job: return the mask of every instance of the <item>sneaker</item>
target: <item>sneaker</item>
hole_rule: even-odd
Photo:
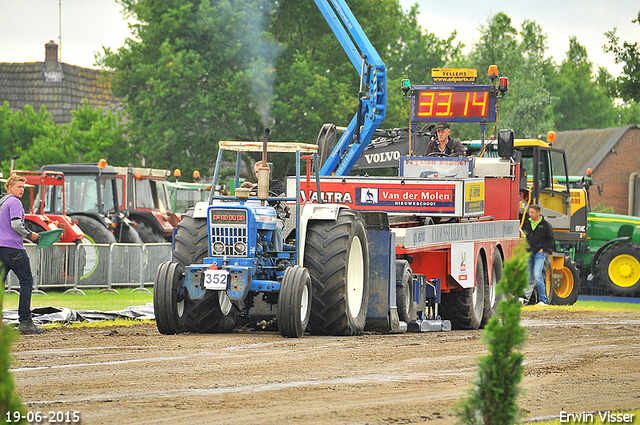
[[[34,323],[32,320],[27,320],[29,321],[24,321],[19,323],[18,330],[23,334],[40,334],[44,332],[45,330],[44,328],[36,325]]]
[[[527,299],[523,297],[519,297],[518,300],[522,305],[528,305],[528,301]]]
[[[541,301],[536,304],[538,306],[547,306],[547,303]]]

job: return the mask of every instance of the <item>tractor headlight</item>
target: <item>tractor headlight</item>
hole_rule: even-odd
[[[222,255],[223,254],[225,250],[225,246],[223,242],[218,241],[213,244],[213,253],[218,255]]]
[[[234,244],[234,250],[237,255],[243,255],[246,253],[247,247],[245,243],[240,241],[239,241]]]

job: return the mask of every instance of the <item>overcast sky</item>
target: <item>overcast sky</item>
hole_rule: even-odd
[[[630,22],[637,18],[640,5],[639,0],[522,0],[496,0],[492,1],[462,0],[437,1],[431,0],[399,0],[405,10],[417,2],[420,11],[419,20],[422,28],[441,38],[447,38],[453,30],[457,30],[457,39],[468,47],[465,51],[479,39],[479,28],[486,25],[489,17],[502,11],[511,18],[512,26],[520,31],[523,21],[528,20],[537,22],[547,36],[547,57],[553,57],[554,61],[559,64],[565,59],[570,36],[576,36],[579,43],[586,47],[589,59],[594,63],[594,72],[598,66],[603,66],[617,77],[623,66],[614,64],[614,54],[604,53],[602,47],[607,40],[603,33],[616,27],[621,41],[640,42],[640,24]]]
[[[640,24],[630,22],[636,18],[640,7],[639,0],[542,0],[532,1],[496,0],[489,2],[474,0],[399,0],[406,10],[411,4],[418,3],[420,7],[420,21],[423,28],[441,38],[447,38],[454,29],[458,31],[458,40],[469,47],[479,39],[479,26],[485,25],[489,16],[504,11],[512,20],[512,25],[518,30],[525,19],[537,21],[548,38],[547,56],[552,56],[556,63],[561,63],[568,48],[570,36],[576,36],[579,42],[587,48],[588,57],[594,64],[606,67],[614,76],[619,74],[622,66],[613,64],[613,54],[603,52],[602,47],[606,41],[604,32],[617,27],[621,41],[640,42]],[[62,3],[62,44],[61,53],[63,62],[94,69],[94,52],[102,51],[102,46],[108,46],[115,50],[123,45],[126,37],[130,34],[120,6],[113,0],[0,0],[0,62],[35,62],[44,60],[44,46],[50,39],[59,42],[60,29],[59,4]]]

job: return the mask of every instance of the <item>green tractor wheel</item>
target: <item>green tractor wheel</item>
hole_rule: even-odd
[[[602,258],[598,263],[598,276],[607,291],[614,296],[640,296],[640,246],[632,243],[620,243],[610,248],[603,254]]]

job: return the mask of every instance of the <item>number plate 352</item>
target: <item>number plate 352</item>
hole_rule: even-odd
[[[205,289],[214,290],[226,290],[229,275],[228,271],[224,270],[213,270],[209,269],[204,271],[204,285]]]

